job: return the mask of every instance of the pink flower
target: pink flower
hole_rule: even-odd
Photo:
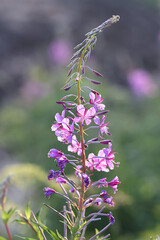
[[[112,181],[108,182],[108,186],[109,184],[110,188],[111,186],[114,192],[115,194],[116,192],[118,189],[117,190],[117,185],[121,183],[120,182],[118,176],[116,176]]]
[[[136,95],[141,96],[146,96],[151,97],[155,94],[157,90],[157,86],[156,85],[152,79],[149,73],[146,71],[142,69],[136,69],[132,71],[131,71],[127,77],[132,90]]]
[[[56,131],[62,124],[63,120],[65,116],[65,109],[64,111],[63,109],[62,114],[61,116],[59,113],[56,113],[55,118],[55,120],[58,122],[56,123],[51,126],[51,130],[54,131]]]
[[[99,137],[102,138],[100,134],[101,133],[102,134],[106,133],[104,134],[108,134],[108,129],[110,129],[106,126],[110,123],[108,122],[109,123],[104,123],[104,122],[106,118],[105,114],[104,116],[103,114],[102,119],[100,122],[100,118],[97,116],[94,117],[94,120],[95,124],[99,125],[99,131],[100,129]]]
[[[59,141],[67,144],[72,142],[72,134],[74,130],[74,121],[70,126],[69,124],[69,120],[68,118],[64,118],[62,124],[62,126],[58,129],[55,131],[55,136],[56,134],[57,138]]]
[[[95,108],[93,107],[88,110],[81,104],[77,106],[77,113],[78,117],[75,117],[74,120],[75,122],[79,122],[82,121],[82,125],[85,120],[86,125],[89,125],[91,122],[91,118],[93,118],[95,116],[96,112]]]
[[[99,95],[96,93],[90,92],[89,96],[90,98],[90,102],[89,100],[90,104],[94,105],[94,107],[96,110],[97,112],[97,109],[102,110],[106,109],[105,108],[105,105],[100,103],[104,100],[104,99],[105,98],[101,99],[101,95],[99,93]]]
[[[71,52],[70,45],[65,41],[61,39],[56,39],[58,40],[54,40],[51,44],[49,48],[49,53],[51,60],[55,63],[59,65],[65,65],[70,57],[71,57],[72,53]]]
[[[105,160],[106,164],[106,168],[107,167],[112,170],[114,169],[114,164],[116,164],[118,167],[118,163],[115,163],[114,159],[115,159],[115,152],[112,152],[111,148],[112,144],[113,143],[109,143],[109,148],[103,148],[103,150],[100,150],[98,154],[99,157],[102,157],[102,159],[100,159],[100,165],[102,161],[103,165]]]
[[[114,169],[114,163],[117,167],[119,163],[116,163],[114,160],[115,156],[114,155],[115,153],[111,151],[111,147],[112,145],[109,141],[109,148],[104,148],[98,152],[98,156],[95,156],[93,153],[89,154],[88,159],[86,162],[86,166],[90,168],[91,171],[93,171],[93,168],[99,171],[109,172],[109,169]]]
[[[93,171],[93,168],[97,170],[98,171],[110,172],[109,171],[109,169],[107,167],[106,160],[102,158],[98,158],[99,156],[100,155],[96,156],[92,153],[88,155],[88,160],[86,162],[86,166],[90,168],[91,171]],[[99,153],[101,153],[100,150]],[[105,156],[105,154],[102,155]]]
[[[80,157],[82,153],[82,150],[81,143],[78,142],[76,137],[75,134],[72,138],[72,145],[69,145],[68,147],[68,151],[75,153],[77,153]]]
[[[88,160],[86,160],[86,165],[89,169],[90,168],[91,171],[93,171],[94,166],[95,162],[95,158],[94,160],[95,155],[92,153],[91,152],[88,156]]]

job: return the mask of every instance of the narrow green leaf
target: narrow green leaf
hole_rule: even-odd
[[[27,223],[23,220],[15,219],[14,221],[20,224],[25,224]]]
[[[33,222],[38,225],[50,235],[53,240],[59,240],[59,239],[55,233],[46,226],[45,225],[40,223],[37,223]]]
[[[65,238],[60,235],[57,229],[56,232],[58,236],[61,240],[65,240]]]
[[[31,214],[30,201],[27,205],[26,209],[25,210],[26,217],[29,221]]]
[[[36,240],[38,239],[24,237],[16,235],[16,237],[20,238],[21,239],[32,240]]]
[[[40,217],[41,209],[35,214],[35,216],[38,222],[40,221]]]

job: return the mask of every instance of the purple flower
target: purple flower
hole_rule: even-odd
[[[60,168],[61,172],[61,174],[64,174],[64,169],[65,165],[70,161],[64,156],[60,156],[62,157],[59,157],[55,160],[57,160],[57,167]]]
[[[90,97],[90,101],[89,101],[91,105],[94,105],[94,107],[96,110],[97,112],[97,109],[102,110],[106,109],[105,108],[105,105],[101,103],[104,99],[105,98],[101,99],[101,95],[99,93],[99,95],[96,93],[90,92],[89,97]]]
[[[94,200],[93,198],[90,198],[86,200],[83,206],[88,207],[91,205]]]
[[[102,178],[104,179],[99,179],[98,182],[97,187],[108,187],[108,181],[107,183],[106,178]]]
[[[69,192],[74,193],[75,191],[74,187],[73,189],[72,187],[70,190],[69,188]]]
[[[60,157],[64,154],[62,152],[56,149],[51,149],[48,154],[48,157],[55,158]]]
[[[103,201],[101,198],[97,198],[94,200],[94,204],[98,205],[99,207]]]
[[[78,176],[81,172],[81,170],[80,170],[82,167],[82,165],[77,165],[76,168],[75,175]]]
[[[91,122],[91,118],[93,118],[95,116],[96,112],[95,108],[93,107],[88,110],[81,104],[77,106],[77,113],[78,117],[75,117],[74,120],[75,122],[79,122],[82,121],[82,125],[85,120],[86,125],[89,125]]]
[[[48,175],[48,180],[52,180],[58,177],[61,173],[61,171],[54,171],[52,168],[49,172],[51,173]]]
[[[116,176],[112,181],[108,182],[108,186],[109,184],[110,188],[111,186],[114,192],[115,194],[116,192],[118,189],[117,190],[117,185],[121,183],[120,182],[118,176]]]
[[[116,223],[115,222],[115,220],[111,212],[108,214],[107,215],[109,218],[109,222],[112,224]]]
[[[104,198],[103,202],[108,204],[109,205],[113,207],[114,206],[113,197],[112,196],[108,198]]]
[[[72,138],[72,145],[69,145],[68,147],[68,151],[75,153],[77,153],[80,157],[82,153],[82,148],[81,143],[78,142],[76,137],[75,134]]]
[[[109,195],[106,191],[101,191],[100,196],[104,199],[108,198],[108,194]]]
[[[109,204],[110,206],[114,206],[113,197],[111,196],[112,197],[107,197],[110,195],[105,191],[101,191],[100,196],[103,198],[103,202]]]
[[[48,187],[46,187],[44,188],[45,196],[46,197],[50,197],[52,193],[53,194],[57,192],[56,191]]]
[[[60,177],[59,177],[56,179],[56,183],[64,184],[62,183],[64,183],[65,185],[66,181],[64,178]]]
[[[81,175],[84,180],[85,187],[87,188],[90,183],[90,179],[88,175],[86,173],[82,173],[82,175]]]

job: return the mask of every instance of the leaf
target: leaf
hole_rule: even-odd
[[[25,210],[26,217],[29,221],[31,214],[30,201],[27,205],[26,209]]]
[[[14,221],[20,224],[26,224],[26,222],[24,220],[16,219]]]
[[[39,220],[40,222],[40,217],[41,209],[39,210],[38,211],[35,215],[35,216],[38,222]]]
[[[7,212],[4,210],[2,210],[2,220],[4,223],[4,224],[8,223],[9,220],[12,215],[15,211],[17,209],[11,209]]]
[[[59,238],[63,240],[65,240],[65,238],[60,235],[57,229],[56,232]]]
[[[21,239],[32,240],[36,240],[38,239],[31,238],[23,237],[16,235],[15,236]]]
[[[50,235],[53,240],[59,240],[59,239],[55,233],[46,226],[44,224],[33,222],[38,225]]]

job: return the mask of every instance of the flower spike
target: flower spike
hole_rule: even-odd
[[[87,62],[90,56],[91,52],[94,48],[97,40],[97,35],[112,24],[118,22],[120,18],[118,15],[112,17],[86,34],[86,39],[75,47],[76,51],[71,59],[69,66],[70,68],[67,77],[67,81],[62,89],[68,91],[75,85],[77,89],[77,94],[69,94],[61,98],[57,103],[63,110],[62,113],[56,113],[54,122],[51,127],[61,145],[67,145],[68,152],[65,153],[53,147],[48,154],[48,158],[53,158],[57,165],[49,171],[48,179],[51,184],[55,184],[60,186],[60,191],[58,192],[49,187],[44,188],[44,195],[48,198],[55,194],[63,198],[67,202],[61,213],[46,204],[48,208],[57,213],[64,219],[64,235],[63,239],[68,239],[68,234],[71,240],[80,239],[86,239],[85,236],[88,225],[95,221],[100,221],[102,216],[106,216],[109,223],[97,233],[92,236],[89,240],[98,239],[100,234],[110,227],[115,221],[111,212],[107,213],[103,211],[105,207],[101,207],[102,204],[111,207],[115,204],[112,194],[117,192],[120,182],[118,176],[114,177],[111,181],[107,175],[108,172],[119,166],[119,162],[114,161],[116,153],[112,149],[112,140],[103,138],[103,134],[110,135],[107,118],[106,114],[110,111],[105,109],[105,102],[103,96],[96,90],[90,88],[82,83],[88,81],[96,85],[102,84],[99,81],[88,78],[86,68],[99,78],[103,78],[102,74],[88,66]],[[101,209],[96,212],[86,215],[86,208],[96,204]],[[97,154],[91,152],[86,154],[91,144],[97,144],[100,149]],[[68,167],[74,174],[67,176],[66,172]],[[98,177],[99,172],[104,172],[106,177],[102,178]],[[92,130],[94,136],[89,137],[89,130]],[[90,188],[95,192],[91,195],[88,193]],[[111,234],[107,234],[103,239],[107,238]],[[70,234],[66,233],[69,228]],[[87,90],[87,94],[83,93]],[[98,174],[94,175],[95,171]]]

